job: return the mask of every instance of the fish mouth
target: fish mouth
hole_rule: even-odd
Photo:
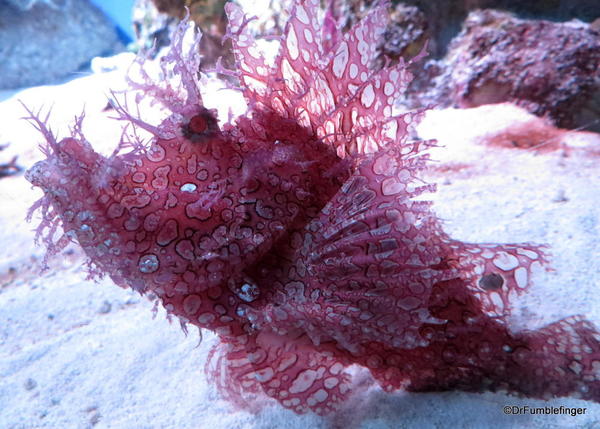
[[[24,175],[26,180],[30,182],[34,186],[40,188],[44,194],[60,201],[68,201],[68,189],[69,183],[73,183],[74,178],[69,179],[68,177],[70,170],[67,168],[60,169],[50,160],[45,160],[39,161],[26,171]]]
[[[35,163],[32,167],[27,170],[24,174],[25,179],[30,182],[34,186],[39,187],[46,191],[51,184],[53,176],[51,172],[48,164],[48,160],[43,160]]]

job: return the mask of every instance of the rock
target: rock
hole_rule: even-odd
[[[86,0],[59,0],[27,1],[9,0],[8,7],[3,4],[8,0],[0,0],[0,84],[0,89],[6,89],[54,83],[68,76],[85,65],[95,56],[112,54],[123,48],[118,41],[118,37],[115,28],[101,12]]]
[[[597,119],[600,109],[600,11],[595,0],[528,2],[517,0],[458,0],[450,2],[434,2],[427,0],[392,1],[389,26],[384,34],[377,66],[381,67],[387,57],[396,62],[399,57],[410,59],[416,55],[427,41],[428,58],[424,65],[420,66],[403,99],[399,100],[400,110],[411,110],[433,105],[441,107],[457,106],[470,107],[493,103],[513,102],[538,116],[546,116],[557,126],[565,128],[582,128],[600,132],[600,124]],[[374,0],[335,0],[336,19],[345,27],[365,16],[374,4]]]
[[[469,107],[505,102],[513,102],[539,117],[548,116],[558,127],[571,128],[590,125],[592,118],[598,115],[600,90],[600,32],[579,20],[561,23],[539,20],[521,20],[508,13],[490,10],[473,11],[467,19],[460,34],[453,40],[443,61],[438,64],[442,72],[434,81],[434,92],[426,102]]]
[[[529,19],[544,19],[552,21],[568,21],[574,19],[590,22],[600,16],[597,0],[574,0],[567,2],[553,0],[548,1],[496,0],[465,0],[443,1],[417,0],[402,0],[401,4],[417,7],[426,17],[433,38],[430,51],[435,57],[439,58],[443,56],[450,41],[458,34],[465,19],[471,12],[482,9],[493,9],[513,13],[520,18]],[[372,3],[372,0],[352,0],[354,1]]]
[[[430,44],[431,36],[426,16],[421,10],[414,6],[410,6],[400,3],[392,9],[390,16],[390,23],[384,35],[384,42],[382,47],[380,48],[385,56],[395,58],[402,57],[407,60],[418,55],[427,41],[428,49],[433,49]]]
[[[597,0],[575,0],[564,2],[554,0],[549,1],[495,0],[464,0],[442,1],[420,0],[392,0],[393,9],[390,16],[392,21],[388,30],[394,32],[394,27],[405,26],[406,19],[411,22],[410,26],[405,28],[414,35],[423,31],[427,32],[428,44],[428,50],[432,56],[439,59],[444,56],[447,47],[450,42],[460,31],[462,24],[470,12],[480,9],[490,9],[501,10],[514,13],[520,18],[533,19],[546,19],[552,21],[566,21],[574,19],[590,22],[600,17],[600,11]],[[373,6],[376,0],[334,0],[335,8],[343,25],[347,28],[354,22],[363,17]],[[425,18],[423,27],[418,23],[422,20],[418,15]]]

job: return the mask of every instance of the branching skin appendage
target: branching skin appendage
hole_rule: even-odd
[[[414,197],[435,189],[417,179],[428,159],[424,151],[432,142],[408,142],[408,131],[421,113],[393,114],[393,103],[412,78],[404,62],[374,73],[369,67],[386,22],[386,3],[377,7],[345,35],[334,25],[322,26],[317,19],[318,1],[308,0],[295,3],[273,66],[266,63],[256,46],[241,9],[228,3],[229,31],[236,57],[240,88],[248,103],[248,113],[223,124],[202,102],[196,72],[195,44],[187,54],[182,50],[183,24],[162,64],[180,78],[180,87],[146,81],[136,85],[165,106],[171,114],[160,124],[147,124],[117,103],[120,118],[155,135],[150,145],[122,140],[118,151],[107,159],[94,151],[81,132],[78,120],[72,136],[58,141],[38,115],[29,115],[46,139],[45,158],[27,172],[27,180],[44,191],[44,197],[33,207],[44,214],[39,231],[52,255],[70,241],[78,242],[89,258],[92,275],[107,274],[117,285],[157,296],[167,312],[185,323],[215,332],[220,340],[206,369],[226,397],[237,405],[249,407],[253,398],[264,394],[296,412],[333,413],[358,389],[346,368],[355,363],[365,368],[385,391],[503,391],[536,398],[568,396],[600,401],[600,334],[591,324],[579,317],[564,319],[536,331],[512,332],[508,327],[509,300],[527,289],[533,268],[545,262],[544,252],[536,244],[469,244],[449,238],[428,204]],[[53,237],[59,224],[65,232],[61,238]]]

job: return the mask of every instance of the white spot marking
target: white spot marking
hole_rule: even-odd
[[[523,288],[527,285],[528,278],[528,274],[526,269],[524,267],[520,267],[515,270],[515,271],[514,275],[516,283],[517,283],[518,287]]]
[[[300,373],[296,379],[295,379],[290,387],[289,391],[293,394],[305,392],[307,390],[311,387],[316,379],[317,375],[316,371],[308,369]]]
[[[334,375],[336,375],[340,373],[343,369],[344,368],[342,364],[340,363],[335,363],[330,369],[330,373]]]
[[[395,141],[397,136],[398,126],[398,125],[396,120],[392,120],[390,121],[385,123],[383,126],[384,135],[388,138]]]
[[[481,255],[481,256],[487,259],[491,259],[494,255],[494,254],[491,250],[487,249],[486,250],[485,249]]]
[[[512,270],[518,266],[518,260],[516,257],[505,252],[500,252],[493,260],[494,265],[503,270],[506,271]]]
[[[198,322],[204,324],[212,323],[215,319],[215,315],[211,313],[202,313],[198,318]]]
[[[194,192],[197,188],[197,187],[195,184],[191,183],[185,183],[180,187],[180,191],[184,192],[188,192],[190,193]]]
[[[286,45],[291,59],[296,60],[299,55],[297,35],[296,35],[294,27],[290,25],[289,32],[286,38]]]
[[[140,258],[138,265],[139,269],[142,273],[152,273],[158,270],[159,266],[159,262],[157,256],[153,254],[146,254]]]
[[[304,35],[305,39],[308,43],[312,43],[313,41],[313,35],[311,31],[307,28],[305,28],[304,31]]]
[[[267,382],[272,379],[274,375],[274,371],[271,367],[269,367],[259,370],[257,370],[254,375],[257,381],[263,383]]]
[[[390,82],[386,82],[384,86],[384,93],[386,96],[390,96],[393,93],[394,89],[394,85]]]
[[[303,6],[299,5],[298,5],[296,9],[296,16],[299,20],[301,22],[306,25],[310,24],[309,23],[309,18]]]
[[[346,42],[342,42],[339,46],[333,61],[333,65],[332,69],[335,76],[341,78],[346,68],[349,56],[348,46]]]
[[[302,92],[301,83],[302,85],[302,78],[293,68],[287,59],[282,60],[282,73],[285,80],[287,84],[288,88],[294,92],[298,93]]]
[[[331,389],[335,387],[339,382],[337,378],[333,377],[329,377],[324,380],[324,385],[327,389]]]
[[[536,260],[538,257],[537,253],[534,252],[526,249],[518,249],[517,252],[519,254],[527,257],[533,260]]]
[[[504,303],[502,300],[501,296],[497,293],[491,293],[491,298],[492,302],[497,309],[496,311],[501,312],[503,311],[504,307]]]
[[[390,195],[394,195],[400,193],[405,188],[405,184],[401,182],[396,178],[387,178],[382,183],[382,191],[383,195],[389,196]]]
[[[323,402],[327,399],[328,395],[328,393],[323,389],[319,389],[312,397],[317,403]]]
[[[361,101],[364,107],[369,108],[370,108],[373,103],[375,96],[372,84],[370,84],[366,86],[361,95]]]
[[[194,315],[200,308],[201,304],[201,298],[197,295],[188,295],[183,301],[183,308],[186,313],[190,315]]]

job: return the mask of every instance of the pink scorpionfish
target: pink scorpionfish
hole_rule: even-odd
[[[178,83],[138,83],[147,96],[163,103],[170,115],[158,125],[149,125],[117,105],[121,118],[154,134],[149,147],[134,141],[132,151],[105,157],[94,151],[81,132],[81,117],[70,136],[58,142],[40,118],[30,117],[46,137],[45,158],[27,172],[27,179],[45,193],[31,210],[41,209],[44,219],[38,230],[53,254],[76,240],[88,256],[92,275],[108,274],[117,285],[155,296],[168,312],[187,324],[215,332],[221,341],[213,350],[207,370],[227,398],[241,407],[265,395],[296,412],[333,413],[359,388],[348,366],[361,365],[385,391],[502,391],[541,399],[569,395],[598,402],[600,398],[600,335],[589,322],[574,316],[536,331],[511,332],[508,327],[509,297],[526,290],[533,265],[544,263],[544,253],[535,245],[477,245],[452,240],[443,230],[429,203],[414,198],[434,188],[418,181],[418,174],[426,165],[427,155],[422,151],[433,142],[409,141],[408,132],[421,113],[394,114],[393,103],[412,78],[404,62],[378,70],[370,69],[387,17],[385,2],[344,34],[329,12],[321,25],[317,0],[295,1],[273,64],[264,60],[247,25],[249,20],[236,4],[228,3],[229,33],[237,63],[236,75],[248,105],[247,113],[223,123],[203,103],[197,78],[198,57],[195,44],[187,53],[182,47],[183,25],[161,65],[179,75]],[[65,234],[55,238],[59,224]]]

